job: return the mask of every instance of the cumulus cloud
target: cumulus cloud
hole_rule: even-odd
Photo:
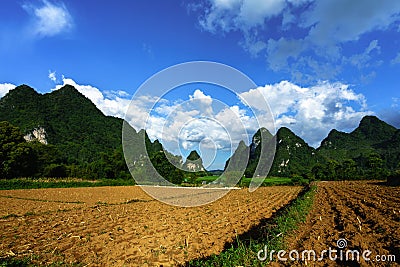
[[[161,140],[167,149],[175,153],[179,153],[180,148],[188,150],[195,149],[202,145],[203,149],[216,150],[214,149],[229,151],[235,149],[240,140],[244,140],[248,141],[248,130],[255,131],[257,127],[255,118],[248,115],[244,107],[226,105],[206,94],[200,89],[196,89],[193,93],[186,98],[173,101],[167,101],[165,100],[153,108],[147,121],[146,130],[151,138]],[[132,105],[134,106],[136,111],[136,105]]]
[[[331,129],[335,128],[343,131],[348,131],[356,127],[363,116],[371,114],[367,109],[366,98],[361,94],[356,94],[347,84],[323,82],[310,87],[302,87],[287,81],[282,82],[250,90],[241,94],[241,97],[247,101],[250,105],[256,109],[263,109],[263,103],[259,101],[258,93],[261,92],[268,101],[274,114],[276,124],[277,128],[285,126],[291,129],[314,147],[318,146],[320,142],[328,133]]]
[[[326,0],[322,1],[306,0],[213,0],[206,0],[202,9],[197,7],[196,12],[201,12],[199,16],[199,24],[205,30],[216,34],[234,31],[241,33],[243,39],[238,43],[253,56],[261,55],[266,56],[268,65],[273,71],[285,71],[291,73],[294,78],[314,78],[314,81],[334,78],[343,70],[340,66],[363,67],[370,67],[372,64],[363,64],[378,57],[380,48],[377,40],[369,40],[370,44],[363,52],[357,51],[352,55],[343,55],[343,46],[351,42],[358,42],[361,38],[374,31],[387,31],[400,20],[400,2],[389,0],[380,1],[370,0],[355,0],[350,2],[346,0]],[[396,58],[393,63],[397,62]]]
[[[334,128],[343,131],[351,131],[356,127],[363,116],[373,114],[368,108],[364,95],[356,93],[349,85],[341,83],[320,82],[308,87],[303,87],[287,81],[255,88],[238,95],[255,112],[253,113],[244,105],[227,104],[217,107],[215,99],[198,89],[186,98],[173,101],[166,100],[155,106],[150,115],[146,114],[147,122],[146,129],[152,139],[159,139],[170,152],[179,153],[180,148],[187,149],[196,149],[203,141],[203,146],[207,149],[218,149],[228,151],[235,148],[242,139],[247,143],[258,128],[264,126],[271,130],[271,122],[263,120],[263,116],[268,117],[266,104],[261,95],[267,100],[274,115],[276,128],[286,126],[303,138],[312,146],[317,147],[322,139],[326,137],[330,130]],[[146,103],[152,103],[153,99],[143,98],[133,105],[135,112],[140,112],[140,107],[144,107]],[[258,114],[256,119],[254,114]]]
[[[220,30],[227,32],[240,29],[247,30],[253,27],[263,25],[265,20],[281,13],[285,6],[285,0],[247,0],[243,1],[239,0],[209,0],[210,7],[205,9],[205,14],[200,20],[200,25],[207,30],[213,32]]]
[[[224,154],[227,159],[236,148],[239,142],[243,139],[248,144],[253,134],[262,126],[266,127],[274,133],[269,120],[263,120],[263,116],[269,117],[263,96],[267,100],[274,115],[276,128],[287,126],[312,146],[317,147],[322,140],[333,128],[343,131],[351,131],[356,127],[363,116],[373,114],[368,108],[364,95],[356,93],[349,85],[341,83],[320,82],[308,87],[303,87],[288,81],[283,81],[254,88],[240,94],[237,98],[243,100],[246,104],[223,103],[204,93],[201,89],[197,89],[190,94],[179,99],[169,100],[147,95],[137,96],[132,100],[127,97],[126,92],[117,90],[104,92],[91,85],[82,85],[77,83],[72,79],[63,77],[63,84],[57,85],[56,90],[67,84],[74,86],[77,90],[87,97],[105,114],[125,118],[136,130],[145,129],[151,139],[159,139],[168,151],[183,156],[182,150],[201,150],[204,155],[216,155],[217,151]],[[208,158],[208,164],[213,164],[213,158]],[[220,162],[213,166],[223,167]],[[396,101],[392,102],[397,105]]]
[[[126,112],[128,106],[131,100],[126,97],[125,93],[121,93],[125,96],[121,98],[120,94],[113,95],[109,93],[106,97],[101,90],[91,85],[83,85],[76,83],[72,78],[65,78],[63,75],[62,80],[62,84],[57,85],[53,90],[57,90],[66,85],[70,85],[74,86],[77,90],[90,100],[106,115],[118,117],[123,118]]]
[[[4,84],[0,84],[0,98],[6,95],[8,92],[16,87],[16,85],[9,83],[2,83]]]
[[[209,116],[212,115],[213,111],[212,106],[212,97],[208,95],[205,95],[201,90],[197,89],[198,90],[195,90],[194,94],[189,96],[192,104],[198,106],[199,110],[202,110],[204,114],[205,115]]]
[[[36,5],[32,3],[27,3],[22,6],[32,17],[33,23],[33,33],[38,36],[42,37],[53,36],[69,30],[73,27],[73,20],[71,15],[67,8],[63,2],[51,2],[46,0],[42,0],[40,5]]]

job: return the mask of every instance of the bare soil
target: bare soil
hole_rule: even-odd
[[[275,212],[297,196],[302,188],[285,186],[260,188],[251,194],[245,189],[231,191],[224,197],[210,204],[189,208],[168,205],[153,199],[137,187],[108,187],[86,188],[16,190],[0,191],[1,206],[0,211],[0,257],[30,257],[33,263],[40,265],[49,265],[54,263],[77,264],[96,266],[176,266],[192,259],[221,252],[227,242],[232,242],[236,237],[259,223],[261,219],[271,217]],[[192,197],[202,197],[198,194]]]
[[[326,253],[323,261],[308,260],[307,253],[304,260],[296,261],[289,260],[285,265],[290,266],[296,265],[313,266],[399,266],[400,260],[400,187],[387,187],[379,182],[354,181],[356,182],[319,182],[313,208],[306,221],[292,237],[287,240],[288,250],[296,250],[300,252],[307,250],[316,250],[317,259],[320,258],[321,252],[330,248],[338,250],[336,260],[330,260]],[[346,256],[347,250],[356,250],[360,252],[360,261],[353,260],[351,253]],[[344,248],[338,249],[337,239],[345,238],[347,244]],[[371,251],[368,262],[363,259],[362,254],[366,249]],[[396,262],[389,262],[387,256],[395,254]],[[344,253],[340,260],[340,249]],[[270,265],[277,265],[278,260]],[[284,265],[280,260],[279,265]],[[385,263],[381,259],[386,259]]]

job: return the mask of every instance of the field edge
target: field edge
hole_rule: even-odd
[[[269,259],[262,261],[258,259],[257,255],[260,250],[268,249],[268,251],[274,250],[277,251],[286,248],[285,237],[289,236],[298,228],[301,223],[304,223],[308,215],[312,208],[315,194],[317,189],[317,185],[310,185],[305,187],[298,195],[298,196],[276,212],[272,217],[264,219],[257,225],[245,233],[237,236],[235,242],[226,244],[224,250],[218,255],[212,255],[208,257],[196,259],[188,262],[181,266],[188,267],[215,267],[219,266],[223,267],[228,266],[264,266],[269,263]]]

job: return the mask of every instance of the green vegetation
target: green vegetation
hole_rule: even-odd
[[[208,183],[210,183],[218,179],[219,176],[202,176],[204,177],[200,177],[196,178],[196,182],[198,183],[202,183],[204,181]]]
[[[256,181],[262,181],[261,187],[262,186],[266,186],[285,185],[293,185],[293,182],[291,178],[283,177],[268,177],[266,178],[243,178],[241,181],[241,186],[248,187],[252,179],[253,179]]]
[[[132,179],[124,158],[121,135],[123,120],[103,115],[92,102],[71,86],[67,85],[60,89],[44,95],[39,94],[28,86],[22,85],[10,91],[7,95],[0,99],[0,179],[6,179],[22,177],[56,177],[60,178],[75,177],[94,180],[111,179],[121,179],[128,180]],[[153,143],[146,139],[146,145],[150,156],[163,149],[158,141]],[[24,136],[36,137],[33,132],[39,129],[43,132],[40,138],[29,142],[25,141]],[[132,129],[133,143],[137,143],[141,134]],[[131,161],[138,160],[134,157]]]
[[[101,179],[105,178],[112,179],[130,179],[121,148],[115,150],[109,153],[101,152],[98,153],[98,159],[94,161],[77,163],[69,162],[63,157],[61,151],[57,146],[49,144],[45,145],[37,141],[30,142],[26,142],[19,128],[5,121],[0,122],[0,177],[4,179],[23,177],[56,177],[60,178],[69,177],[77,177],[89,179]]]
[[[0,159],[0,178],[32,177],[77,177],[90,179],[115,178],[125,179],[130,177],[122,152],[121,137],[122,120],[117,118],[104,116],[92,102],[71,86],[67,85],[60,89],[48,94],[41,95],[28,86],[22,85],[11,91],[0,100],[0,121],[8,121],[0,123],[0,140],[1,144]],[[44,144],[47,140],[48,146],[37,141],[25,142],[24,135],[31,135],[35,129],[42,129],[45,140],[41,140]]]
[[[303,184],[313,180],[344,180],[375,179],[384,180],[389,177],[392,181],[400,168],[400,130],[393,127],[373,116],[366,116],[361,121],[359,126],[352,133],[344,133],[333,129],[317,149],[312,148],[303,140],[285,127],[279,129],[274,139],[266,129],[261,129],[255,134],[249,147],[241,143],[231,159],[227,160],[226,167],[232,159],[240,154],[248,155],[249,161],[245,173],[246,177],[256,177],[256,167],[266,168],[268,156],[261,160],[261,148],[272,151],[271,146],[275,145],[276,151],[272,163],[271,169],[268,175],[272,176],[291,177],[293,184]],[[261,140],[261,134],[265,134],[265,138]],[[248,184],[248,180],[244,179],[244,184]],[[261,141],[266,139],[266,144]]]
[[[276,152],[272,166],[271,170],[270,175],[277,176],[281,176],[288,177],[294,175],[300,175],[308,171],[308,166],[312,166],[318,162],[318,158],[315,153],[315,149],[311,147],[302,139],[296,135],[291,131],[287,128],[283,127],[277,131],[277,147]]]
[[[160,152],[155,152],[151,157],[150,159],[152,164],[159,174],[163,177],[170,182],[174,184],[180,184],[183,182],[184,176],[184,172],[176,167],[168,161],[167,157],[163,151],[158,151]]]
[[[88,162],[92,162],[98,159],[101,152],[106,153],[112,153],[121,143],[121,136],[122,120],[117,118],[105,116],[92,102],[76,90],[73,86],[67,85],[60,89],[44,95],[39,94],[28,86],[22,85],[12,90],[0,100],[0,121],[8,121],[12,124],[20,128],[24,135],[30,133],[35,129],[41,127],[45,130],[48,143],[56,146],[68,164],[79,164]]]
[[[294,181],[293,178],[283,177],[270,177],[264,178],[266,177],[260,178],[247,178],[243,177],[239,182],[238,185],[242,187],[248,187],[251,181],[253,180],[257,182],[262,182],[261,186],[266,186],[285,185],[290,185],[299,184]],[[221,176],[203,176],[205,177],[200,177],[196,179],[196,184],[201,184],[203,181],[207,183],[211,183],[217,181],[217,179]],[[225,182],[226,177],[222,176],[220,180],[221,182]],[[303,181],[307,184],[309,182],[307,181]],[[304,186],[304,183],[300,184]]]
[[[0,259],[0,267],[21,267],[30,266],[29,261],[30,263],[30,258],[28,257],[26,257],[21,259],[15,258],[8,258]]]
[[[352,133],[345,133],[333,130],[329,133],[328,137],[323,140],[320,147],[317,149],[317,153],[321,158],[320,165],[315,167],[323,171],[318,174],[326,173],[325,179],[332,180],[376,179],[385,180],[390,173],[395,172],[400,161],[400,130],[397,129],[373,116],[366,116],[361,121],[358,127]]]
[[[192,151],[184,164],[180,156],[175,156],[165,151],[158,140],[151,142],[144,130],[137,132],[132,128],[130,132],[129,150],[132,157],[125,159],[122,147],[121,129],[124,122],[120,119],[106,116],[88,99],[71,86],[67,85],[60,89],[44,95],[39,94],[28,86],[22,84],[0,99],[0,179],[8,179],[22,177],[38,178],[43,177],[77,177],[88,180],[125,180],[131,182],[130,169],[135,177],[151,184],[162,184],[163,181],[156,177],[160,174],[173,184],[198,185],[204,181],[211,182],[213,178],[205,178],[209,174],[203,169],[202,160],[196,151]],[[345,133],[334,130],[323,140],[319,149],[314,149],[287,128],[282,127],[274,137],[267,129],[262,128],[254,135],[250,147],[241,141],[236,151],[226,163],[224,184],[232,185],[234,173],[245,168],[245,177],[265,177],[270,168],[268,180],[263,181],[263,185],[286,184],[296,184],[303,185],[313,180],[387,179],[396,180],[400,159],[400,131],[373,116],[365,116],[358,127],[352,133]],[[290,180],[274,181],[271,177],[290,177]],[[245,178],[240,181],[240,186],[246,186],[251,182]],[[146,151],[139,145],[144,139]],[[185,172],[174,166],[182,166]],[[25,141],[28,136],[34,140]],[[40,129],[40,139],[36,138]]]
[[[278,251],[283,249],[287,249],[284,238],[292,233],[301,223],[305,222],[307,215],[311,209],[313,203],[316,187],[312,187],[303,192],[306,192],[300,196],[291,203],[283,208],[282,210],[278,211],[276,217],[268,220],[264,220],[261,224],[250,230],[249,232],[237,237],[237,240],[226,249],[218,255],[213,255],[209,257],[191,261],[185,265],[188,266],[217,267],[240,266],[263,266],[268,262],[269,258],[263,262],[257,258],[257,253],[261,250],[267,248],[268,252],[272,250]]]
[[[60,188],[83,187],[111,186],[126,186],[135,184],[133,179],[128,180],[124,179],[110,179],[92,180],[88,180],[69,178],[65,179],[55,178],[40,179],[36,178],[16,178],[12,179],[4,179],[0,180],[0,190],[23,189],[51,188]]]

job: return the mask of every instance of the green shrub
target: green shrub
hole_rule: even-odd
[[[291,180],[294,186],[295,185],[299,185],[303,186],[308,184],[309,182],[310,181],[306,179],[301,176],[297,175],[293,175],[295,176],[292,176]]]

